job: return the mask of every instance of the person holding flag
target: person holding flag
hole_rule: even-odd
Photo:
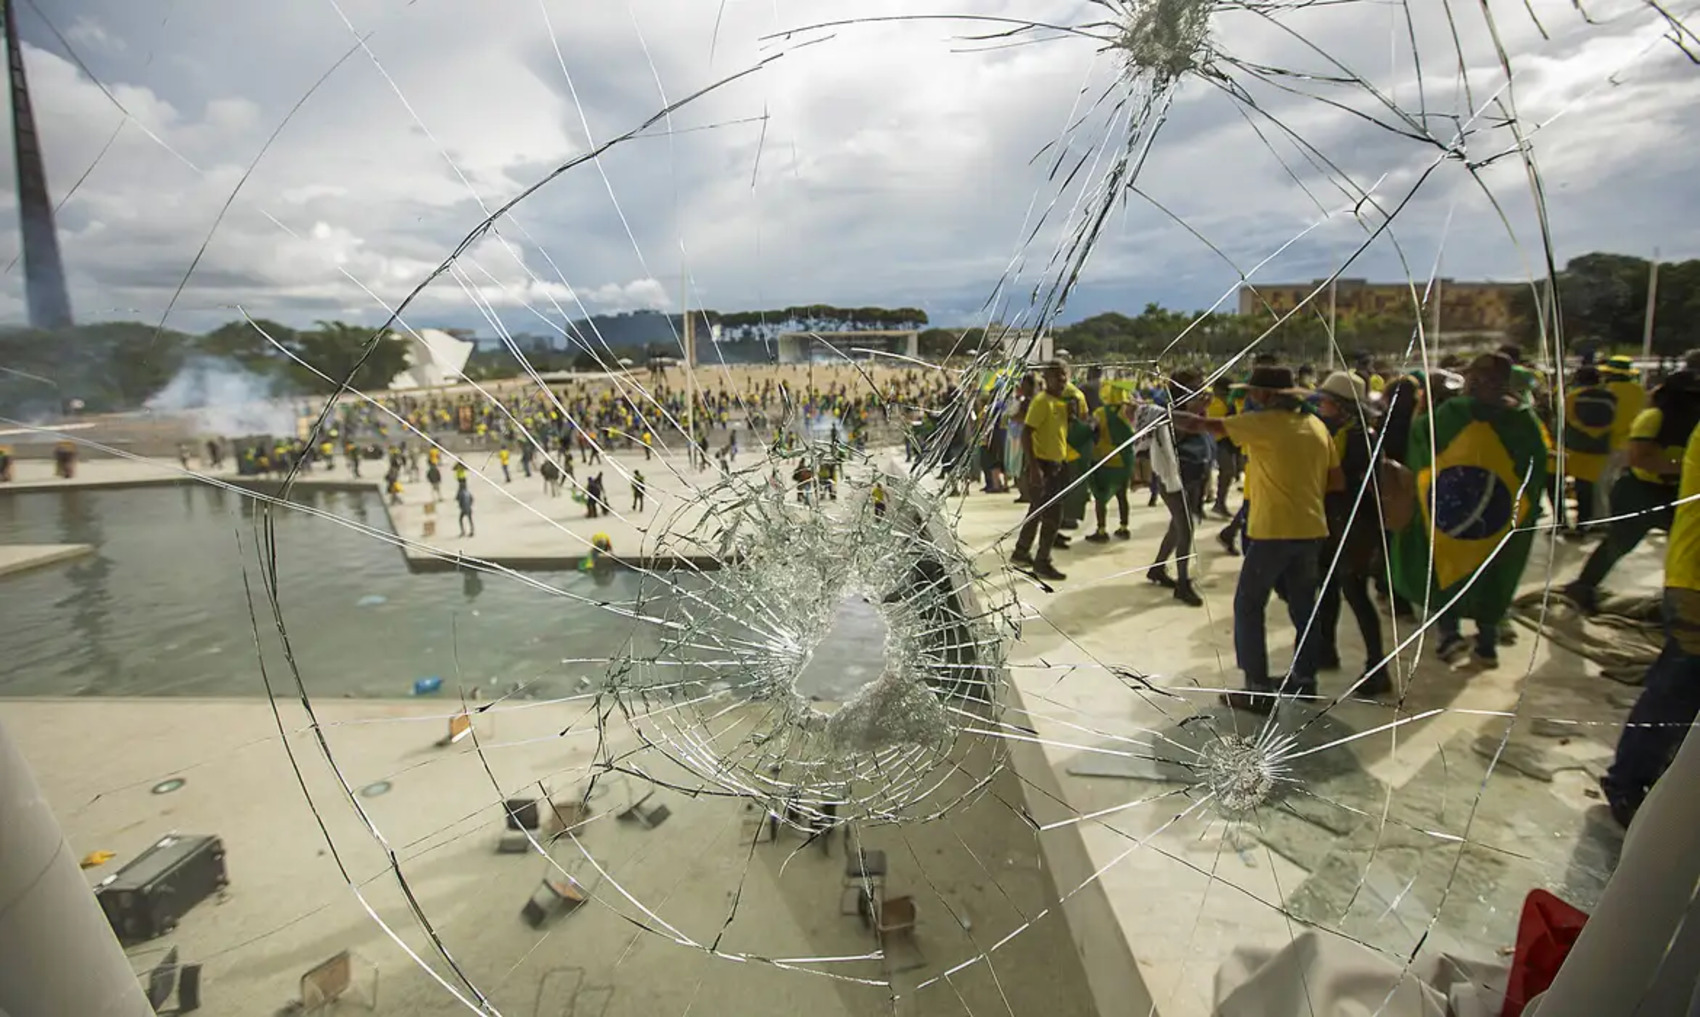
[[[1130,473],[1128,464],[1134,455],[1132,444],[1134,432],[1125,415],[1127,407],[1127,386],[1118,382],[1109,382],[1102,385],[1100,405],[1092,411],[1090,422],[1094,431],[1091,467],[1086,479],[1094,504],[1097,530],[1084,538],[1089,542],[1102,543],[1111,540],[1106,528],[1108,502],[1113,496],[1117,502],[1119,525],[1114,535],[1122,540],[1130,539],[1128,488]]]
[[[1561,593],[1586,613],[1597,611],[1597,589],[1618,561],[1635,549],[1650,530],[1671,527],[1682,457],[1690,435],[1700,420],[1700,378],[1687,371],[1678,371],[1669,377],[1652,393],[1651,407],[1640,412],[1630,427],[1627,462],[1629,469],[1611,486],[1611,509],[1614,517],[1608,525],[1605,540],[1593,550],[1577,580],[1564,586]]]
[[[1547,452],[1538,420],[1513,392],[1513,362],[1502,353],[1481,354],[1467,369],[1463,393],[1435,407],[1427,419],[1413,421],[1405,463],[1415,475],[1416,510],[1408,524],[1393,537],[1394,589],[1406,600],[1440,613],[1435,625],[1440,635],[1439,657],[1451,664],[1470,652],[1460,631],[1462,618],[1476,621],[1475,662],[1482,667],[1497,664],[1498,629],[1510,608],[1533,545],[1535,521],[1546,484]]]

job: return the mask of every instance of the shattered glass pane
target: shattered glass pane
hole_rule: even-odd
[[[1328,627],[1317,609],[1268,613],[1269,689],[1241,687],[1233,483],[1174,511],[1138,478],[1108,488],[1081,466],[1055,494],[1017,484],[1023,381],[1059,355],[1086,396],[1140,407],[1085,437],[1088,462],[1155,463],[1191,433],[1176,404],[1247,377],[1261,353],[1327,375],[1380,360],[1383,455],[1402,403],[1519,329],[1529,397],[1562,469],[1582,311],[1639,305],[1641,290],[1559,271],[1582,247],[1691,243],[1676,143],[1700,89],[1691,9],[1653,3],[1096,0],[922,10],[912,4],[540,3],[504,12],[347,0],[263,12],[194,4],[160,16],[97,0],[6,5],[35,102],[11,169],[22,207],[7,312],[40,328],[0,337],[0,406],[12,475],[0,493],[0,650],[8,727],[95,885],[180,835],[217,834],[229,870],[155,934],[127,936],[122,960],[186,988],[196,964],[208,1013],[265,1014],[351,1006],[398,1014],[1330,1013],[1322,981],[1272,986],[1294,956],[1370,969],[1360,1011],[1395,1016],[1476,998],[1496,1014],[1530,890],[1593,910],[1623,841],[1596,788],[1662,634],[1663,537],[1651,536],[1611,574],[1621,602],[1591,618],[1560,597],[1590,548],[1560,538],[1532,472],[1416,508],[1427,543],[1497,533],[1475,577],[1529,549],[1511,613],[1470,648],[1441,626],[1447,602],[1399,595],[1380,473],[1342,494],[1380,543],[1366,568],[1341,548],[1320,570],[1380,630],[1380,647],[1347,622],[1310,695],[1294,637]],[[1081,521],[1055,562],[1020,535],[1026,513],[1054,500]],[[80,325],[50,320],[66,283]]]

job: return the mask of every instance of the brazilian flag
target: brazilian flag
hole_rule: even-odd
[[[1567,471],[1569,475],[1588,482],[1595,482],[1599,480],[1611,448],[1611,435],[1617,407],[1616,395],[1604,386],[1591,386],[1570,391],[1566,396],[1564,443],[1567,457]]]
[[[1433,412],[1433,441],[1431,446],[1429,418],[1419,417],[1412,425],[1407,463],[1415,475],[1418,506],[1410,524],[1394,537],[1394,584],[1400,595],[1419,605],[1426,596],[1436,609],[1448,603],[1467,584],[1471,584],[1453,609],[1457,616],[1494,624],[1505,617],[1527,564],[1547,475],[1547,453],[1538,419],[1528,408],[1490,405],[1465,396],[1446,401]]]

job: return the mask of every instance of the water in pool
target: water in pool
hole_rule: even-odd
[[[213,487],[189,487],[23,493],[0,497],[0,543],[84,543],[96,546],[95,555],[0,580],[0,695],[264,695],[244,582],[245,568],[260,620],[261,650],[273,684],[286,694],[294,689],[265,595],[251,499]],[[509,577],[410,573],[394,545],[335,522],[288,510],[276,514],[278,577],[283,620],[307,688],[315,696],[408,697],[418,679],[442,678],[442,695],[454,696],[457,683],[477,684],[488,696],[525,681],[536,695],[567,695],[603,666],[562,661],[654,651],[657,630],[595,606],[548,593]],[[582,572],[552,572],[531,576],[553,587],[602,601],[629,601],[646,585],[645,607],[655,611],[655,581],[621,572],[603,586]],[[297,501],[388,533],[388,518],[375,494],[305,493]]]

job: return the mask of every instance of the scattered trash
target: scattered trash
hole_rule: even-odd
[[[98,850],[89,853],[82,858],[79,864],[81,869],[88,869],[101,866],[115,857],[115,853],[110,851]]]
[[[426,695],[436,693],[441,689],[443,681],[440,676],[428,676],[416,680],[413,686],[413,695]]]
[[[455,744],[469,735],[472,729],[472,718],[463,710],[451,717],[448,724],[448,733],[436,742],[437,747],[445,747]],[[478,690],[474,689],[474,697]]]
[[[360,598],[356,603],[356,607],[368,607],[381,605],[387,602],[387,597],[376,594],[368,594]]]

